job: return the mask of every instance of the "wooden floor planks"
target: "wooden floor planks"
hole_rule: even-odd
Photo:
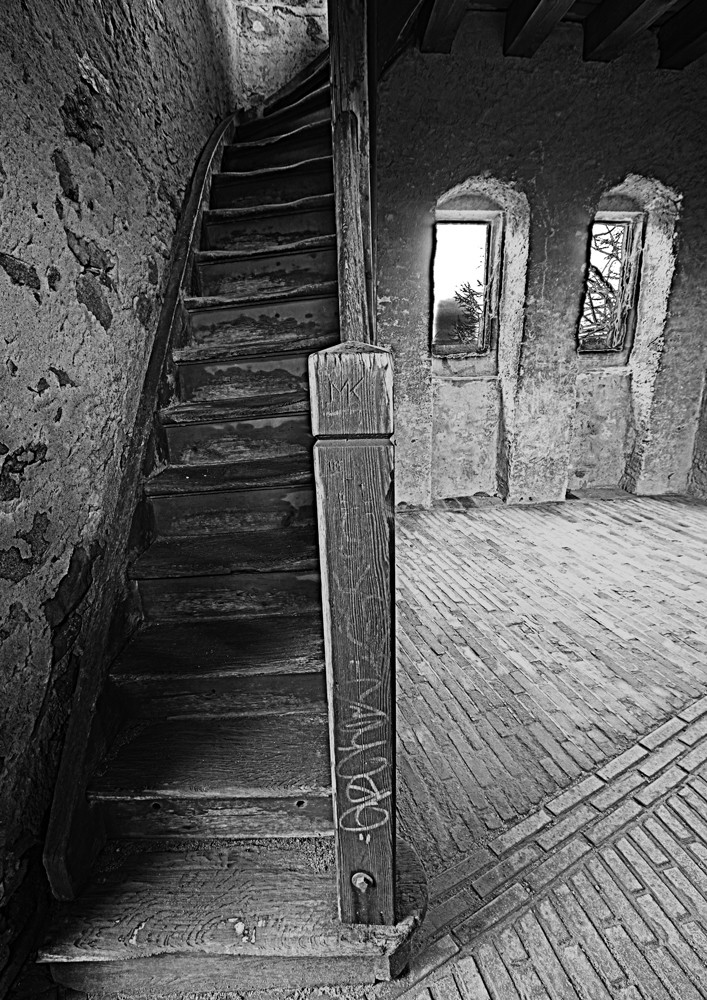
[[[502,828],[515,822],[563,787],[582,779],[707,689],[707,504],[677,497],[600,499],[528,507],[411,511],[398,515],[398,699],[400,750],[400,811],[402,830],[419,849],[431,873],[439,873]]]

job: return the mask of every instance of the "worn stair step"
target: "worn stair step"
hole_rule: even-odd
[[[283,135],[250,142],[242,142],[226,146],[222,162],[222,170],[226,172],[257,169],[263,167],[281,166],[320,156],[332,155],[332,138],[330,121],[326,120],[297,128]]]
[[[218,715],[267,713],[299,711],[326,704],[322,623],[319,614],[293,618],[265,618],[248,621],[192,622],[169,626],[144,625],[128,644],[111,670],[111,682],[121,694],[126,713],[132,718],[158,717],[165,718],[175,715]]]
[[[332,812],[327,714],[325,701],[311,711],[288,714],[170,719],[149,721],[118,748],[102,774],[93,777],[88,790],[89,801],[99,806],[110,837],[192,836],[305,836],[332,833]]]
[[[189,464],[197,465],[246,461],[263,461],[289,456],[305,456],[311,453],[313,441],[308,403],[296,402],[279,407],[289,411],[274,413],[266,407],[230,417],[225,404],[184,404],[194,406],[194,411],[185,415],[184,422],[176,423],[176,408],[168,411],[171,422],[164,426],[171,463],[182,465]],[[206,420],[210,406],[214,411],[212,419]]]
[[[150,500],[155,534],[160,537],[187,536],[195,537],[230,532],[262,532],[290,527],[305,528],[312,527],[316,522],[316,514],[314,492],[311,486],[285,483],[265,488],[225,489],[216,492],[184,493],[154,497]]]
[[[297,294],[264,296],[255,301],[244,301],[239,299],[189,298],[184,302],[189,318],[190,346],[227,347],[256,351],[268,343],[272,350],[286,350],[283,344],[308,346],[312,343],[338,336],[338,299],[333,282],[300,287]]]
[[[275,459],[237,463],[225,463],[201,466],[185,465],[175,465],[167,466],[151,476],[145,483],[145,492],[148,497],[175,497],[217,493],[240,490],[263,489],[284,485],[291,487],[310,485],[313,480],[311,456],[298,455],[294,456],[281,456]]]
[[[400,842],[397,848],[396,913],[399,923],[394,926],[343,924],[338,917],[333,840],[224,841],[219,845],[194,843],[193,847],[169,851],[137,842],[129,852],[116,843],[102,858],[89,886],[79,898],[56,909],[37,960],[50,964],[55,981],[103,1000],[119,995],[127,1000],[149,996],[170,996],[209,992],[239,995],[245,990],[372,983],[399,975],[409,958],[409,938],[422,920],[427,902],[420,864]]]
[[[157,538],[131,566],[129,575],[135,579],[156,579],[172,577],[222,575],[240,571],[268,572],[274,570],[305,570],[316,569],[318,565],[317,537],[313,526],[304,527],[288,527],[258,532],[242,531],[221,535]]]
[[[331,156],[325,156],[290,165],[265,168],[243,172],[215,173],[211,180],[210,208],[218,209],[278,204],[300,198],[333,192],[333,170]]]
[[[235,138],[237,142],[245,141],[272,136],[282,135],[304,125],[329,119],[331,115],[331,98],[329,84],[325,82],[315,90],[273,112],[262,117],[245,122],[238,126]]]
[[[284,714],[314,710],[326,704],[326,686],[324,672],[314,673],[241,676],[234,673],[206,673],[197,677],[179,678],[176,684],[173,678],[125,678],[114,686],[120,691],[122,708],[131,719],[166,719],[178,717],[223,717]]]
[[[182,363],[177,365],[180,397],[184,402],[204,402],[220,400],[241,400],[261,396],[272,400],[293,401],[307,399],[309,392],[308,369],[308,352],[248,357],[230,361],[191,363]]]
[[[196,294],[203,296],[220,296],[257,297],[286,289],[293,290],[300,286],[335,281],[337,277],[337,265],[336,242],[334,236],[325,236],[290,246],[246,256],[229,251],[209,251],[196,254],[194,271]]]
[[[160,623],[143,625],[126,646],[111,668],[111,677],[118,685],[135,680],[159,680],[164,688],[167,675],[180,685],[196,681],[205,676],[248,676],[318,672],[323,669],[324,655],[322,621],[318,612],[291,617],[283,616],[257,618],[250,620],[194,621],[164,624]]]
[[[330,65],[328,49],[325,49],[310,65],[306,67],[282,89],[265,101],[264,108],[265,115],[278,111],[296,102],[329,82],[330,78]]]
[[[176,578],[163,580],[142,579],[137,584],[144,614],[148,621],[179,622],[190,616],[206,620],[277,615],[287,616],[312,613],[321,607],[321,595],[319,575],[315,572],[274,571],[268,572],[233,573],[226,576],[211,576]]]
[[[334,197],[330,194],[297,199],[286,204],[264,206],[248,209],[231,209],[207,210],[203,212],[201,249],[206,250],[222,250],[237,249],[244,251],[271,250],[274,245],[286,245],[335,233]]]
[[[187,493],[153,497],[150,502],[156,536],[164,537],[189,535],[193,537],[242,531],[261,532],[291,527],[306,528],[316,524],[316,514],[314,492],[311,486],[299,486],[286,483],[261,489],[225,489],[217,492]]]

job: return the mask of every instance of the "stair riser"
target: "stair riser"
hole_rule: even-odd
[[[258,345],[269,345],[272,351],[280,341],[290,346],[301,342],[308,347],[312,342],[338,337],[338,302],[335,297],[311,299],[298,299],[268,303],[247,304],[220,309],[194,310],[189,314],[192,345],[217,347],[232,346],[245,350]]]
[[[136,718],[168,718],[182,716],[212,716],[269,714],[273,715],[308,710],[326,704],[326,686],[323,672],[308,674],[285,674],[241,675],[235,671],[229,675],[182,677],[123,678],[117,686],[125,699],[126,706]]]
[[[328,159],[322,164],[316,163],[311,166],[291,168],[272,174],[258,174],[253,177],[244,177],[226,174],[216,174],[212,180],[210,206],[213,209],[240,208],[261,205],[274,205],[305,197],[327,194],[333,191],[333,175],[331,163]]]
[[[207,296],[216,295],[260,296],[287,290],[293,290],[304,285],[337,280],[337,265],[336,248],[332,248],[251,259],[200,263],[197,268],[198,294]]]
[[[283,958],[274,956],[213,958],[200,955],[169,955],[138,961],[53,963],[51,967],[53,980],[81,993],[89,992],[92,1000],[114,1000],[119,995],[122,1000],[144,1000],[152,998],[214,994],[220,996],[240,996],[244,990],[261,991],[266,983],[268,988],[293,989],[330,985],[355,986],[389,980],[393,977],[390,957],[364,958],[330,956],[318,959]]]
[[[332,207],[322,207],[298,212],[248,217],[240,219],[218,220],[205,216],[203,227],[202,250],[221,250],[238,249],[242,251],[256,251],[274,245],[284,245],[300,240],[309,239],[324,235],[330,235],[335,232],[335,221]]]
[[[239,400],[257,397],[276,401],[281,397],[291,402],[308,398],[308,354],[294,356],[244,359],[237,362],[178,365],[179,394],[182,401],[193,402]]]
[[[156,498],[151,500],[157,536],[198,536],[246,530],[261,531],[291,526],[314,525],[316,520],[314,493],[312,488],[278,487],[274,489],[250,490]]]
[[[269,137],[283,136],[297,129],[310,124],[327,122],[331,121],[331,109],[328,95],[323,98],[319,96],[314,100],[310,100],[308,107],[296,112],[286,111],[239,126],[236,135],[236,142],[246,142]]]
[[[139,582],[138,589],[147,621],[169,621],[182,622],[189,616],[206,620],[215,620],[221,618],[244,618],[269,615],[293,615],[313,612],[321,607],[320,581],[317,573],[239,573],[224,577],[199,577],[169,580],[144,580]]]
[[[326,121],[321,124],[261,147],[245,147],[234,145],[225,148],[222,171],[243,171],[290,165],[308,159],[331,155],[332,147],[330,122]]]
[[[331,797],[303,797],[233,799],[199,798],[143,798],[96,800],[109,837],[118,839],[179,838],[213,838],[246,839],[262,837],[307,837],[328,836],[333,833],[333,813]]]
[[[167,426],[166,431],[170,461],[175,464],[206,464],[273,459],[286,456],[308,455],[311,451],[313,441],[309,416],[297,414],[230,422]]]

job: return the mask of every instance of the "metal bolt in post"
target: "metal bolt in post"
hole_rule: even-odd
[[[375,880],[371,874],[364,872],[356,872],[351,876],[351,881],[354,888],[363,893],[364,893],[375,885]]]

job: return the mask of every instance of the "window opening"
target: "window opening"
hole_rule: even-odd
[[[637,291],[643,226],[643,214],[602,213],[595,218],[591,227],[587,278],[578,333],[578,349],[579,353],[619,352],[630,346],[635,328]]]
[[[432,352],[439,356],[481,356],[489,354],[494,349],[497,336],[500,251],[501,213],[482,213],[438,210],[435,228],[435,243],[433,267],[433,317]]]

